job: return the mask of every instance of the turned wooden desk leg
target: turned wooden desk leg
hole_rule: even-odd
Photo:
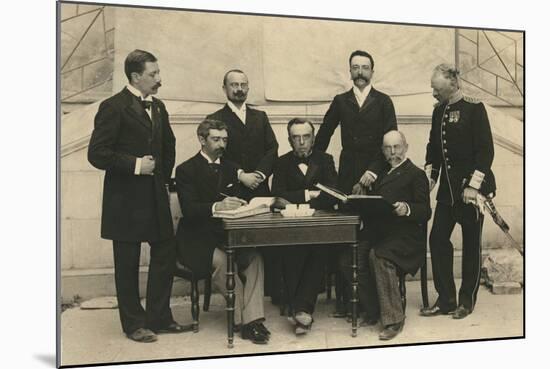
[[[227,259],[226,288],[227,290],[227,305],[226,309],[227,313],[228,343],[228,348],[233,348],[234,332],[234,322],[235,300],[235,294],[234,290],[235,286],[234,259],[234,250],[229,247],[225,248]]]
[[[357,320],[358,300],[359,302],[358,295],[358,244],[353,242],[352,247],[352,292],[351,298],[352,316],[352,337],[357,337]]]

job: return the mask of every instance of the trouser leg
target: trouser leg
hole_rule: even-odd
[[[243,270],[238,270],[246,277],[246,282],[243,287],[242,312],[242,322],[245,324],[264,317],[264,267],[263,260],[260,254],[254,250],[244,250],[236,257],[247,259],[247,267]]]
[[[463,305],[472,311],[476,302],[477,294],[479,287],[481,268],[481,241],[483,221],[483,214],[478,213],[477,209],[472,205],[464,205],[462,215],[460,220],[462,228],[463,247],[462,260],[462,280],[461,287],[459,291],[459,304]]]
[[[452,207],[438,202],[436,207],[432,229],[430,235],[430,249],[432,261],[432,268],[434,284],[435,288],[439,295],[437,304],[444,310],[452,310],[456,308],[456,290],[453,273],[453,246],[450,240],[451,234],[456,223]]]
[[[146,314],[140,302],[139,287],[139,274],[140,242],[132,243],[113,241],[113,249],[115,273],[115,282],[118,304],[119,315],[123,331],[129,335],[136,330],[146,326]]]
[[[227,257],[224,251],[217,248],[213,252],[212,265],[213,270],[212,275],[212,285],[221,293],[225,296],[227,292],[226,285]],[[243,291],[243,285],[237,273],[235,279],[235,286],[234,290],[235,298],[234,324],[242,324]]]
[[[405,318],[403,310],[399,288],[399,279],[397,273],[397,268],[395,264],[388,260],[377,256],[374,249],[371,249],[369,259],[376,283],[376,287],[380,309],[380,317],[381,323],[385,326],[402,322]]]
[[[171,238],[167,240],[151,243],[150,258],[147,287],[146,304],[147,325],[149,328],[156,329],[164,328],[173,322],[173,319],[170,307],[170,300],[173,282],[173,275],[176,257],[175,239]]]
[[[301,269],[301,275],[296,293],[294,297],[294,304],[296,312],[303,311],[313,315],[318,294],[320,284],[323,278],[324,268],[326,260],[326,249],[323,247],[309,247],[305,249],[305,257]]]
[[[376,282],[374,276],[374,271],[370,265],[369,258],[371,248],[366,242],[362,242],[358,248],[358,285],[359,299],[361,310],[365,312],[366,318],[368,320],[378,319],[380,315],[380,310],[376,286]]]

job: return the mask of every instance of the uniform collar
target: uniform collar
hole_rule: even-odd
[[[448,101],[448,105],[450,105],[454,104],[462,99],[463,97],[462,91],[459,88],[454,94],[450,96]]]

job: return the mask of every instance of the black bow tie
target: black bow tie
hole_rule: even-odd
[[[308,166],[309,166],[310,159],[309,155],[308,157],[296,157],[297,164],[304,164]]]
[[[152,103],[152,101],[145,100],[141,100],[141,99],[139,100],[142,107],[146,110],[147,110],[151,109]]]

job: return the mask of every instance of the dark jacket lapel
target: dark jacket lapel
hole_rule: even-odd
[[[360,110],[361,113],[371,106],[376,101],[378,93],[379,92],[373,88],[375,87],[371,87],[371,89],[367,97],[362,105],[359,110]]]
[[[377,187],[385,186],[389,183],[398,179],[404,174],[408,172],[410,170],[412,163],[410,159],[406,159],[404,163],[402,164],[396,169],[385,175],[381,179]],[[387,167],[387,171],[389,171],[390,167]]]
[[[359,110],[360,108],[355,97],[355,95],[352,88],[346,93],[345,94],[345,99],[355,110]]]
[[[308,167],[305,177],[306,185],[309,187],[312,183],[319,169],[319,157],[315,151],[313,151],[311,155],[311,156]]]
[[[128,100],[128,104],[125,109],[129,115],[133,116],[136,120],[150,130],[152,127],[151,121],[148,115],[141,105],[138,100],[131,92],[124,88],[123,91],[127,96]]]
[[[242,131],[244,131],[246,127],[245,126],[238,116],[234,113],[228,105],[226,103],[223,109],[223,115],[225,118],[224,123],[228,124],[232,126],[232,128]],[[246,117],[247,121],[249,117],[249,112],[247,107],[247,112]]]

